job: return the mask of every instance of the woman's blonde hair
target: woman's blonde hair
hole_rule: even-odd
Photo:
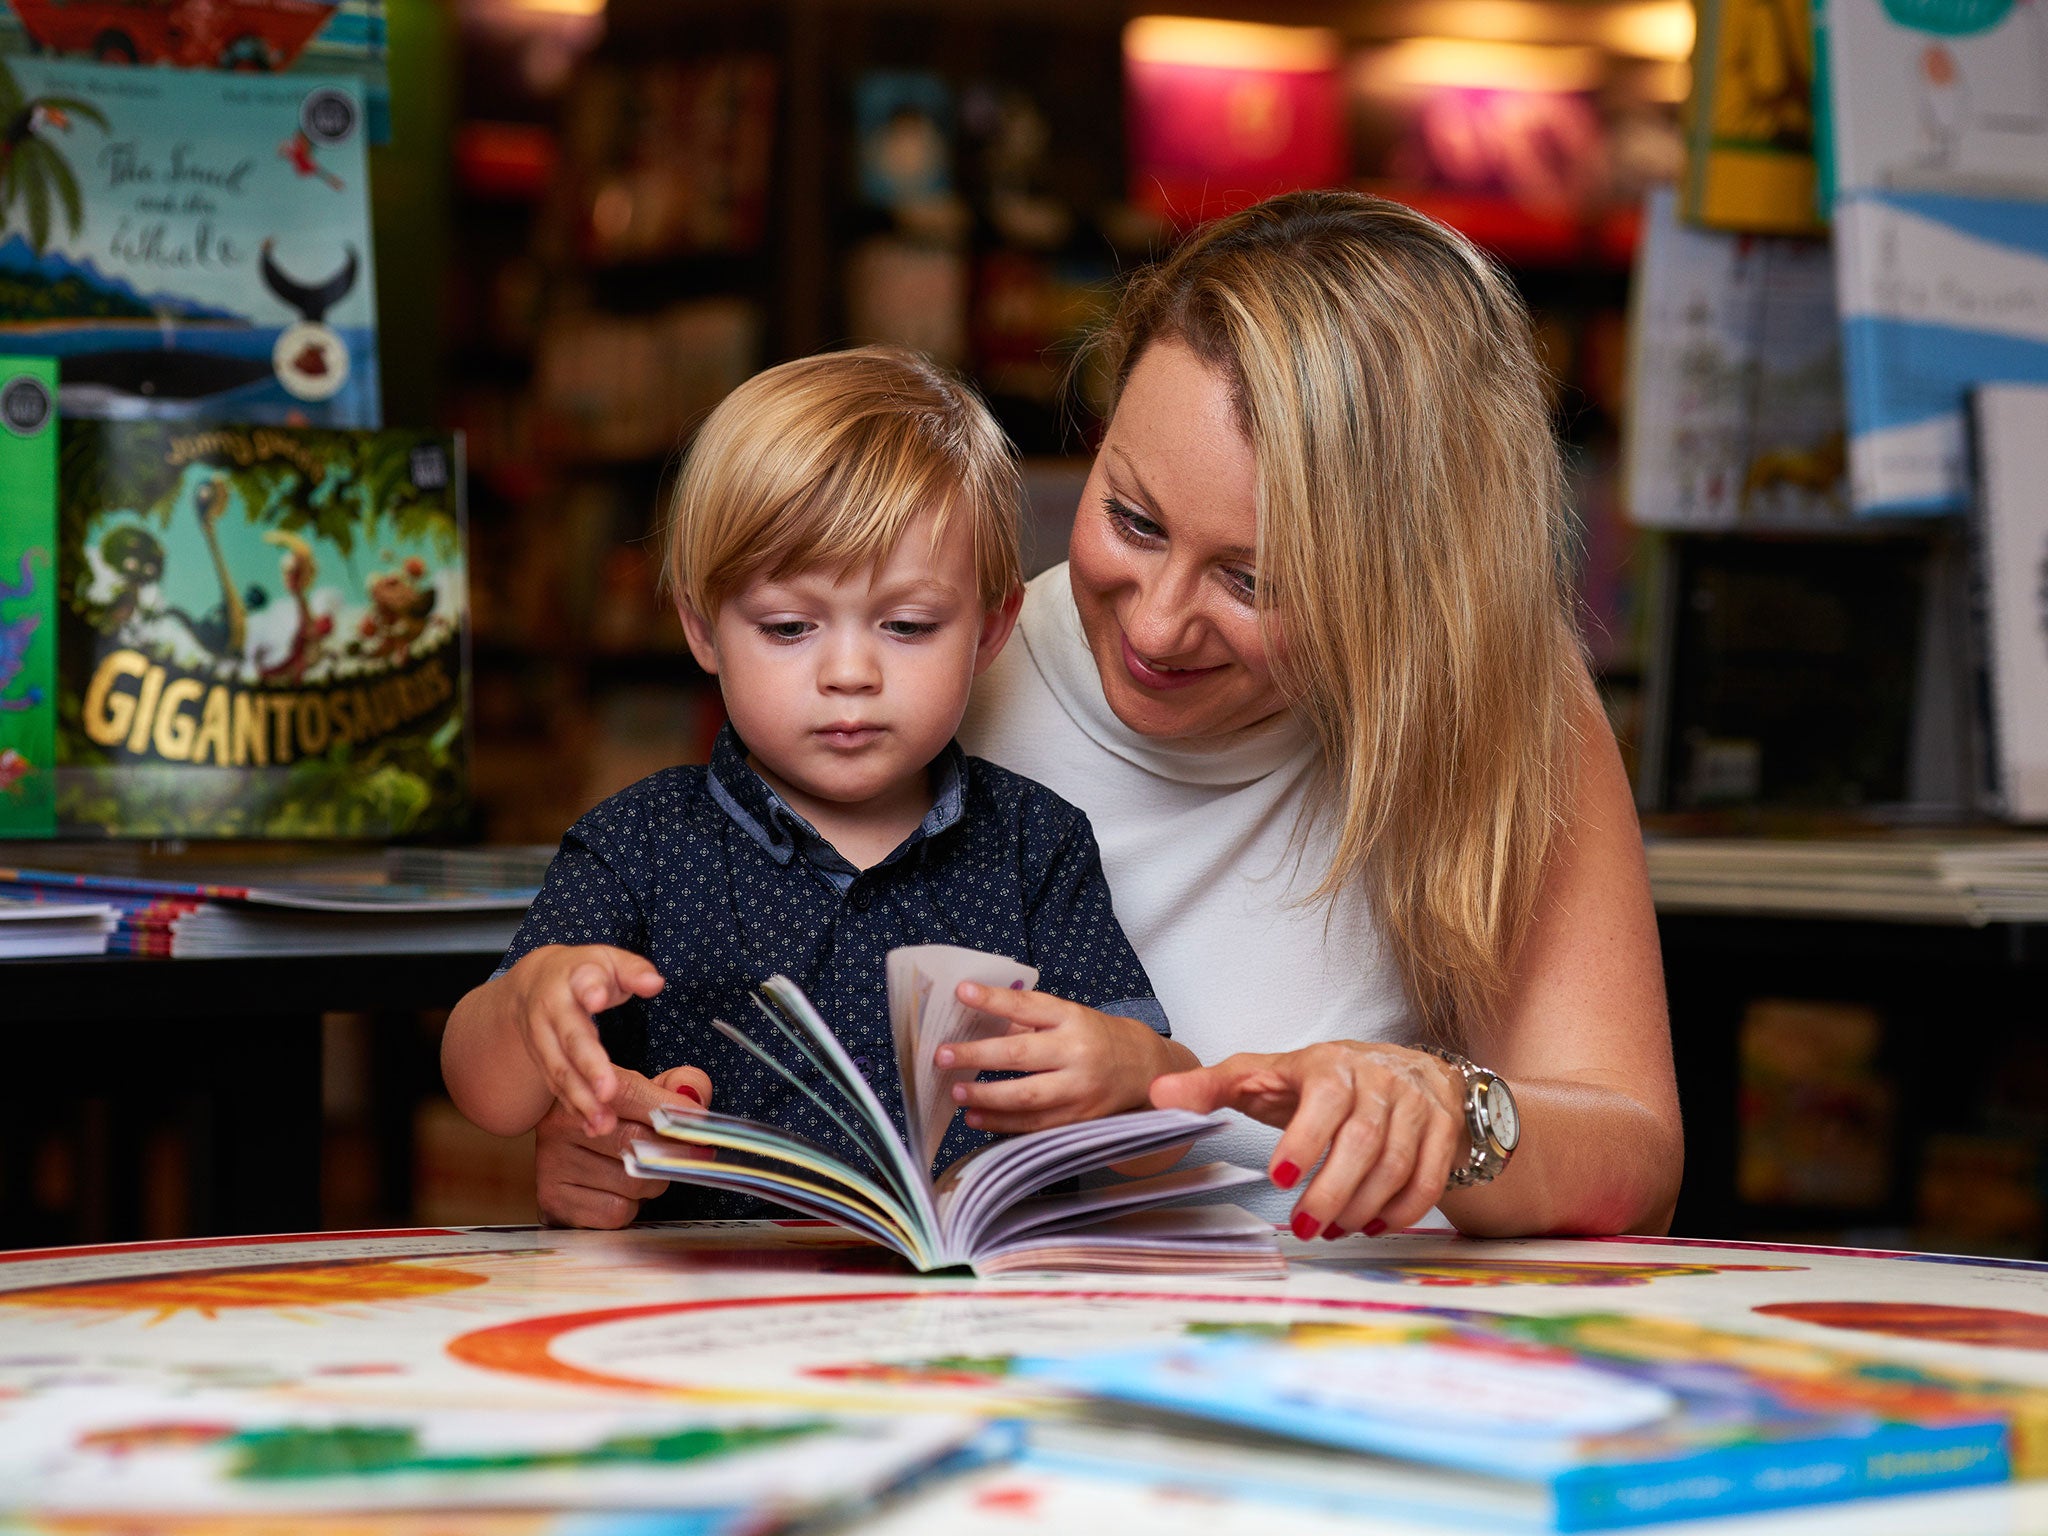
[[[975,392],[925,357],[900,348],[872,346],[797,359],[766,370],[738,387],[706,418],[685,458],[663,531],[662,584],[677,599],[709,619],[743,583],[761,574],[773,579],[806,569],[853,569],[882,561],[921,515],[934,513],[931,535],[935,548],[955,519],[965,517],[971,529],[978,590],[984,608],[996,607],[1021,584],[1019,541],[1020,475],[1013,447]]]
[[[1336,845],[1315,897],[1362,885],[1389,939],[1425,1031],[1438,1040],[1470,1038],[1494,1021],[1567,814],[1585,670],[1574,627],[1561,466],[1525,307],[1501,272],[1461,236],[1395,202],[1343,191],[1281,195],[1198,230],[1162,263],[1137,273],[1097,345],[1119,391],[1149,343],[1177,340],[1226,377],[1257,464],[1257,591],[1278,680],[1323,749],[1323,797]]]

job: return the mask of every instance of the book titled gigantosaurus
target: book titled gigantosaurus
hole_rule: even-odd
[[[62,413],[68,419],[163,419],[374,428],[380,415],[363,105],[356,81],[343,77],[126,69],[41,57],[0,58],[0,350],[57,357]]]
[[[66,835],[367,838],[456,830],[467,816],[467,610],[460,440],[445,434],[64,421],[59,465],[57,535],[57,829]]]

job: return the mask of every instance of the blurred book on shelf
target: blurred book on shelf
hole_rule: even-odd
[[[115,906],[100,902],[44,902],[0,894],[0,959],[99,955],[105,953],[120,920]]]
[[[1882,1206],[1891,1194],[1894,1093],[1877,1065],[1883,1026],[1875,1009],[1853,1003],[1763,998],[1750,1002],[1740,1023],[1737,1192],[1747,1205],[1870,1209]]]
[[[1989,832],[1903,830],[1851,838],[1708,838],[1647,835],[1646,844],[1653,895],[1661,911],[1783,912],[1812,916],[1872,917],[1981,926],[1990,922],[2048,922],[2048,839]]]
[[[2048,489],[2048,386],[1997,386],[1976,390],[1973,403],[1976,486],[1971,540],[1976,572],[1975,641],[1983,738],[1978,786],[1986,807],[2014,822],[2048,822]]]
[[[664,458],[679,449],[685,433],[758,366],[761,318],[757,306],[739,297],[716,297],[677,304],[652,315],[619,315],[573,310],[551,315],[541,330],[534,369],[541,432],[550,450],[568,459],[617,460]]]
[[[1814,137],[1814,50],[1808,0],[1700,0],[1684,189],[1684,216],[1691,222],[1726,231],[1794,235],[1817,233],[1826,226],[1818,197]]]
[[[56,589],[58,422],[55,408],[57,373],[53,359],[0,357],[0,502],[7,514],[0,522],[0,837],[45,835],[55,824],[57,613]]]
[[[381,412],[363,105],[356,82],[345,77],[228,75],[196,70],[135,70],[50,57],[0,57],[0,114],[18,120],[22,141],[9,147],[7,207],[0,211],[0,349],[60,358],[64,417],[160,418],[376,428]]]
[[[1631,300],[1630,397],[1625,436],[1629,513],[1639,525],[1680,529],[1797,528],[1847,522],[1841,345],[1830,253],[1825,243],[1698,230],[1679,222],[1673,190],[1660,187],[1648,196]]]
[[[142,5],[116,0],[80,4],[77,0],[8,0],[0,6],[0,55],[45,54],[103,65],[134,65],[249,74],[337,74],[350,76],[364,99],[370,143],[386,144],[391,136],[384,0],[194,0],[166,0]]]
[[[519,887],[538,888],[557,845],[545,844],[447,848],[401,846],[386,850],[383,867],[393,884],[462,888]]]

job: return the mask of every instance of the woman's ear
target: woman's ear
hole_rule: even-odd
[[[712,625],[686,601],[678,601],[677,609],[690,651],[701,668],[709,675],[717,676],[719,672],[718,655]]]
[[[1012,589],[998,606],[985,611],[977,643],[974,665],[974,676],[980,676],[1002,651],[1015,627],[1024,594],[1022,587]]]

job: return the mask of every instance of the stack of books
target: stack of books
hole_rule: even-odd
[[[47,958],[97,955],[105,953],[118,924],[118,912],[110,903],[90,901],[41,901],[0,895],[0,959]]]
[[[1760,912],[1984,925],[1993,922],[2048,921],[2048,838],[1978,834],[1905,832],[1880,836],[1807,840],[1762,838],[1677,839],[1652,836],[1646,842],[1653,893],[1659,909],[1667,911]]]

